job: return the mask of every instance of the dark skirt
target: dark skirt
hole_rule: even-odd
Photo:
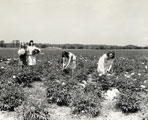
[[[19,58],[18,66],[19,65],[27,65],[27,55],[25,53],[24,55],[20,55]]]

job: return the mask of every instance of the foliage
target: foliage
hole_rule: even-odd
[[[101,89],[95,84],[92,84],[88,85],[84,88],[86,89],[81,89],[79,88],[74,91],[73,96],[71,100],[71,107],[74,114],[88,114],[94,117],[99,115],[101,108],[101,99],[102,101],[101,93]]]
[[[49,103],[58,103],[56,104],[61,106],[63,105],[68,106],[69,106],[72,95],[72,92],[75,88],[76,83],[72,81],[68,80],[70,81],[62,80],[58,80],[54,81],[50,81],[48,85],[47,92],[47,99]]]
[[[50,115],[46,108],[44,108],[46,107],[36,103],[30,103],[24,102],[23,104],[16,109],[15,110],[17,113],[18,119],[21,120],[50,120]]]
[[[38,73],[36,72],[31,72],[33,73],[29,72],[24,71],[24,72],[21,73],[17,75],[16,80],[15,78],[15,82],[23,86],[23,87],[27,87],[25,86],[30,87],[32,82],[37,81],[41,81],[41,79]]]
[[[122,58],[124,57],[119,57],[121,58],[116,59],[113,66],[113,70],[117,75],[123,72],[130,72],[135,69],[136,64],[134,60],[126,58],[127,57]]]
[[[14,109],[15,108],[21,105],[22,101],[24,101],[25,98],[24,95],[22,88],[20,86],[16,85],[15,84],[11,82],[11,79],[10,81],[3,83],[0,84],[0,110],[6,110],[13,111]]]
[[[140,105],[141,111],[141,119],[143,120],[147,120],[148,118],[148,91],[144,91],[146,92],[140,96],[142,96],[142,101]]]
[[[138,78],[137,75],[133,75],[134,76],[124,73],[124,74],[120,74],[113,82],[114,82],[113,85],[115,87],[120,91],[120,94],[117,99],[116,107],[120,109],[124,112],[127,113],[131,113],[136,112],[140,110],[140,104],[142,100],[141,96],[139,95],[143,93],[143,89],[141,87],[141,82],[142,82],[139,76]],[[134,77],[136,76],[136,78]]]
[[[140,111],[140,101],[141,103],[140,95],[135,92],[127,90],[123,92],[122,92],[119,97],[117,102],[116,107],[121,109],[122,111],[126,113],[130,113],[137,112],[139,109]]]

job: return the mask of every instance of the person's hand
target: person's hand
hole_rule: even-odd
[[[66,69],[66,65],[61,69],[64,70]]]
[[[109,70],[107,70],[107,74],[110,74],[112,72]]]
[[[65,66],[64,69],[67,69],[67,66]]]

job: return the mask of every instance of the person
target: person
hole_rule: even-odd
[[[63,51],[62,54],[62,59],[63,65],[62,69],[64,70],[68,68],[69,68],[73,71],[76,67],[76,57],[73,53],[65,51]]]
[[[21,69],[22,70],[24,66],[27,66],[27,59],[26,48],[25,43],[21,43],[18,50],[19,59],[18,63],[19,69]]]
[[[115,52],[111,51],[113,52],[109,52],[102,55],[99,59],[98,63],[96,64],[98,64],[97,71],[99,72],[99,76],[106,75],[109,71],[110,73],[115,57]]]
[[[36,65],[36,55],[40,53],[42,51],[37,47],[35,46],[33,40],[30,40],[29,45],[28,43],[27,50],[26,48],[28,59],[27,57],[28,66],[32,66]]]

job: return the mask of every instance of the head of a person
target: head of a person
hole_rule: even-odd
[[[25,48],[25,43],[21,42],[23,43],[20,43],[20,48]]]
[[[62,53],[62,57],[68,57],[69,53],[67,51],[63,51]]]
[[[109,52],[107,54],[108,59],[114,59],[115,57],[115,52],[113,51]]]
[[[34,44],[33,40],[30,40],[29,45],[30,46],[34,46]]]

